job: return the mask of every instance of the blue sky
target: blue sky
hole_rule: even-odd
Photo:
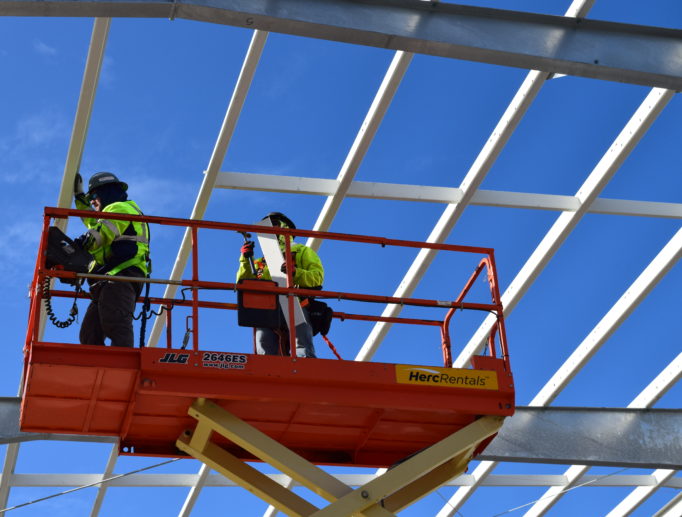
[[[188,218],[252,34],[248,30],[186,21],[114,19],[80,171],[87,177],[98,170],[112,170],[129,183],[131,195],[148,214]],[[19,382],[28,305],[27,289],[33,270],[43,207],[56,204],[92,26],[92,19],[0,18],[0,112],[0,198],[9,222],[0,240],[0,271],[5,283],[0,305],[6,343],[0,385],[3,396],[15,396]],[[393,56],[391,51],[271,34],[221,171],[335,178]],[[519,405],[527,404],[680,227],[680,220],[587,214],[506,321]],[[356,180],[457,187],[524,78],[525,70],[416,55],[356,176]],[[548,81],[481,186],[485,189],[573,196],[649,91],[646,87],[566,77]],[[679,300],[682,271],[678,263],[559,396],[556,405],[624,407],[679,353],[682,345]],[[675,96],[602,193],[601,197],[682,203],[681,99]],[[558,217],[557,212],[470,206],[446,242],[494,248],[503,291]],[[346,199],[330,230],[424,241],[445,208],[442,204],[348,199]],[[413,259],[412,252],[351,249],[325,243],[320,251],[327,273],[325,288],[391,295]],[[250,223],[274,209],[287,213],[301,228],[312,228],[325,199],[317,196],[215,190],[205,219]],[[55,443],[22,445],[16,473],[102,472],[109,446]],[[187,493],[186,488],[110,489],[100,515],[176,515]],[[682,3],[673,0],[650,2],[596,0],[590,18],[682,29]],[[375,356],[376,361],[438,363],[438,337],[431,329],[393,328]],[[460,509],[461,516],[494,515],[541,497],[545,488],[481,489]],[[202,269],[210,279],[233,281],[241,236],[201,234],[208,251],[201,255]],[[414,295],[433,299],[456,294],[471,265],[440,254]],[[605,513],[630,492],[624,488],[580,488],[562,499],[550,514],[564,516],[589,507],[593,516]],[[212,515],[229,504],[241,516],[261,515],[266,505],[242,490],[210,488],[203,491],[193,515]],[[249,351],[250,333],[235,326],[231,315],[211,314],[201,321],[207,349]],[[94,489],[15,511],[10,515],[88,515]],[[153,234],[154,277],[168,277],[182,234],[161,228]],[[344,358],[353,359],[372,327],[366,323],[335,323],[330,336]],[[467,3],[561,15],[570,1],[511,1]],[[482,318],[468,315],[456,322],[454,350],[466,343]],[[565,467],[505,464],[496,473],[563,473]],[[435,515],[445,501],[433,494],[401,515]],[[672,489],[661,489],[633,514],[650,515],[674,495]],[[18,504],[59,489],[12,489],[10,504]],[[155,459],[120,458],[116,473],[153,463]],[[680,407],[682,393],[678,383],[656,407]],[[196,472],[199,464],[184,459],[159,472]],[[75,330],[48,329],[47,339],[75,341]],[[74,220],[68,232],[77,236],[84,228]],[[321,341],[316,343],[321,357],[332,357]],[[351,311],[357,307],[335,303],[336,310]],[[448,499],[455,489],[443,488],[438,492]]]

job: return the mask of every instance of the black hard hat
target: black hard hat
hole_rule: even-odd
[[[90,179],[88,185],[88,194],[92,193],[96,189],[102,186],[109,184],[118,184],[125,191],[127,191],[128,187],[126,183],[119,180],[116,175],[110,172],[98,172],[93,175]]]
[[[287,228],[296,229],[295,225],[288,217],[283,214],[279,212],[272,212],[263,217],[263,220],[269,219],[273,225],[277,222],[278,226],[280,222],[284,224]]]

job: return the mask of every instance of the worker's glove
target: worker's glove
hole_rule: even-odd
[[[90,239],[92,238],[91,234],[89,232],[85,232],[85,233],[75,239],[74,238],[74,243],[78,246],[83,249],[87,249],[88,244],[90,243]]]
[[[254,247],[255,243],[252,241],[245,241],[241,248],[241,255],[247,259],[253,257],[254,253]]]
[[[281,272],[285,274],[287,273],[287,267],[286,262],[284,262],[281,267]],[[293,265],[292,272],[292,277],[295,276],[296,271],[296,267],[297,266]]]
[[[83,187],[83,181],[81,175],[77,173],[74,180],[74,197],[79,201],[87,205],[88,201],[87,197],[84,192]]]

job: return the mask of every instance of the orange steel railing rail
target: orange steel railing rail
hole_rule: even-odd
[[[98,279],[176,285],[192,291],[191,300],[173,299],[150,297],[150,302],[166,308],[167,319],[166,348],[172,348],[172,306],[191,307],[192,331],[192,346],[195,351],[199,349],[199,308],[237,310],[237,305],[232,303],[212,302],[199,300],[198,289],[206,289],[259,291],[287,296],[289,321],[294,322],[294,296],[357,301],[361,302],[444,308],[449,309],[443,320],[438,320],[353,314],[334,312],[334,317],[339,319],[438,326],[441,333],[441,344],[445,366],[452,367],[451,343],[449,328],[451,319],[457,309],[487,311],[495,314],[496,320],[487,342],[488,354],[496,356],[495,336],[499,336],[501,357],[509,369],[509,355],[493,249],[487,248],[392,239],[382,237],[270,227],[222,222],[112,213],[106,213],[105,219],[143,222],[154,224],[189,228],[191,235],[191,254],[192,260],[190,280],[141,279],[137,278],[76,273],[45,268],[45,260],[48,228],[52,219],[72,217],[96,217],[103,214],[85,210],[54,208],[46,207],[44,212],[43,227],[35,270],[31,285],[31,300],[27,333],[25,345],[27,352],[33,342],[38,341],[43,294],[42,287],[45,278]],[[204,281],[199,279],[198,229],[210,229],[303,237],[315,237],[323,239],[391,246],[459,252],[484,255],[458,296],[452,301],[432,300],[416,298],[387,296],[298,288],[293,287],[292,260],[290,240],[285,238],[285,261],[287,265],[287,287],[250,286],[246,289],[236,283]],[[474,303],[463,301],[484,269],[486,269],[492,303]],[[59,290],[51,290],[51,296],[74,298],[74,292]],[[290,343],[295,343],[295,325],[290,325],[289,334]],[[88,299],[85,293],[77,296]]]

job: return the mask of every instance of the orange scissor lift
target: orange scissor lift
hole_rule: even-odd
[[[31,292],[31,304],[25,349],[24,384],[21,410],[21,431],[120,437],[120,453],[153,456],[194,456],[289,515],[391,515],[463,472],[471,458],[482,451],[514,409],[514,388],[492,249],[397,240],[374,237],[160,217],[107,214],[108,219],[144,221],[153,224],[186,227],[192,236],[192,278],[176,281],[149,278],[150,283],[174,284],[192,290],[191,300],[152,298],[152,302],[169,309],[176,305],[189,307],[193,324],[191,349],[172,347],[172,310],[166,310],[166,347],[118,348],[41,341],[42,284],[49,278],[99,277],[45,268],[46,233],[52,220],[92,213],[69,209],[45,208],[43,232]],[[211,229],[285,235],[476,254],[483,256],[465,286],[452,302],[294,288],[290,274],[286,288],[252,282],[248,285],[199,280],[198,229]],[[298,296],[440,308],[446,312],[444,320],[432,320],[334,313],[336,318],[440,327],[444,367],[413,365],[256,355],[235,350],[219,351],[200,349],[199,308],[239,310],[238,304],[199,300],[199,289],[242,290],[242,297],[260,300],[286,295],[284,307],[292,319]],[[455,310],[479,310],[493,312],[498,319],[488,338],[487,355],[472,357],[470,369],[453,369],[448,328]],[[266,462],[331,502],[322,510],[246,463],[253,460]],[[383,467],[387,470],[358,489],[352,489],[316,465]],[[465,302],[465,296],[485,268],[492,300],[489,304]],[[74,292],[53,290],[50,296],[73,297]],[[284,259],[291,266],[291,250],[287,242]],[[290,342],[295,342],[294,328],[290,330]]]

